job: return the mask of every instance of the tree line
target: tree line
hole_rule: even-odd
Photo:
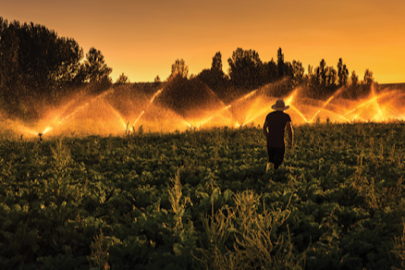
[[[0,17],[0,103],[3,112],[19,117],[23,115],[35,116],[38,101],[45,101],[55,105],[62,97],[75,91],[85,86],[90,92],[98,93],[112,86],[113,82],[110,76],[112,68],[107,65],[103,55],[100,51],[93,47],[85,54],[77,42],[72,38],[59,37],[56,32],[45,27],[31,22],[22,24],[17,21],[9,22]],[[349,88],[345,92],[348,98],[355,98],[367,92],[373,80],[373,73],[367,69],[364,76],[364,80],[360,81],[354,70],[349,77],[349,70],[340,57],[338,61],[336,70],[333,66],[327,66],[323,58],[318,67],[308,66],[307,74],[301,62],[295,60],[291,62],[285,61],[283,52],[280,47],[277,52],[277,59],[266,62],[261,60],[258,51],[237,48],[228,59],[229,69],[227,74],[223,71],[222,56],[219,51],[213,56],[211,68],[202,70],[198,75],[188,75],[188,67],[183,59],[177,59],[172,66],[171,74],[163,83],[158,75],[155,79],[155,84],[163,84],[179,95],[202,96],[197,93],[206,88],[213,92],[220,98],[225,100],[268,84],[283,81],[283,86],[277,94],[282,95],[298,86],[304,87],[313,98],[323,98],[329,95],[341,87]],[[128,78],[123,72],[114,84],[121,85],[129,82]]]
[[[351,98],[356,98],[367,93],[371,85],[374,81],[373,74],[368,68],[365,72],[364,80],[360,81],[358,76],[353,69],[349,78],[349,69],[343,62],[342,58],[339,58],[336,69],[332,66],[327,66],[324,59],[321,60],[319,66],[315,67],[308,65],[307,74],[301,62],[295,60],[288,62],[284,60],[284,55],[281,48],[278,49],[276,62],[272,59],[266,63],[260,60],[259,53],[254,50],[244,50],[241,48],[237,48],[228,60],[229,68],[229,73],[225,74],[222,70],[221,54],[218,51],[213,58],[211,69],[204,69],[197,77],[203,81],[210,87],[217,90],[228,88],[249,90],[256,89],[264,85],[285,80],[285,86],[283,91],[287,92],[295,87],[300,86],[306,88],[308,94],[315,98],[324,98],[331,95],[338,89],[342,87],[347,87],[346,97]]]
[[[55,32],[37,24],[21,24],[17,21],[9,23],[0,16],[0,100],[3,113],[19,116],[23,114],[35,116],[36,112],[34,104],[41,100],[51,103],[56,103],[65,95],[86,84],[92,84],[92,91],[101,91],[109,87],[112,82],[109,76],[112,70],[105,62],[104,57],[99,50],[92,48],[84,55],[83,50],[75,40],[71,38],[58,37]]]
[[[238,47],[228,59],[229,69],[227,75],[223,70],[221,53],[217,52],[213,57],[210,69],[204,69],[198,75],[188,74],[188,67],[183,59],[177,59],[173,65],[171,74],[165,83],[166,90],[161,96],[164,104],[181,113],[193,108],[204,100],[209,100],[210,91],[214,92],[220,99],[226,103],[230,102],[234,99],[251,91],[270,84],[272,88],[271,94],[280,97],[288,95],[296,87],[302,87],[306,96],[317,99],[325,99],[329,97],[339,89],[344,88],[340,92],[343,97],[353,99],[367,95],[370,91],[370,86],[374,82],[373,73],[367,69],[364,76],[364,80],[360,81],[356,72],[352,71],[350,77],[348,69],[341,57],[338,61],[336,70],[333,66],[327,66],[325,60],[321,60],[319,65],[315,68],[309,64],[307,74],[301,62],[295,60],[288,62],[284,60],[284,55],[280,47],[277,52],[277,59],[264,62],[259,58],[259,53],[254,50],[245,50]],[[175,104],[174,100],[182,100],[181,107]]]

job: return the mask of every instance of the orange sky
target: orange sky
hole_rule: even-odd
[[[9,21],[32,22],[43,25],[57,32],[59,36],[74,38],[87,53],[91,46],[101,51],[107,64],[113,69],[111,76],[114,82],[122,72],[133,82],[153,81],[157,74],[163,81],[170,75],[171,67],[175,60],[183,58],[189,69],[189,74],[197,74],[206,68],[210,68],[212,59],[216,52],[221,51],[224,72],[228,72],[227,60],[238,47],[256,50],[263,62],[277,57],[277,50],[281,46],[286,61],[300,60],[307,71],[308,64],[318,66],[321,59],[325,59],[327,65],[336,67],[339,57],[347,66],[350,73],[355,70],[361,80],[367,67],[373,72],[375,80],[380,83],[400,83],[405,81],[405,0],[306,0],[252,0],[248,1],[232,0],[116,0],[112,1],[98,0],[77,0],[65,1],[43,0],[16,0],[10,1],[0,0],[1,16]]]

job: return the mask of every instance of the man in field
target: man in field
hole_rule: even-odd
[[[285,144],[284,142],[285,130],[286,127],[289,138],[288,142],[291,149],[293,145],[293,131],[290,116],[283,111],[289,108],[289,106],[285,106],[284,100],[279,98],[271,108],[275,110],[267,115],[263,126],[263,130],[267,140],[267,147],[269,159],[269,162],[266,169],[266,172],[270,169],[271,163],[274,164],[274,169],[276,169],[283,163],[285,152]]]

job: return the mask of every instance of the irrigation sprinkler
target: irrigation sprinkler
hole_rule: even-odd
[[[72,101],[67,105],[57,110],[58,115],[47,122],[47,118],[41,119],[40,125],[35,127],[25,126],[24,122],[8,120],[7,124],[17,135],[21,135],[20,139],[39,137],[39,142],[43,141],[43,135],[51,131],[57,134],[62,133],[74,128],[83,128],[84,135],[91,126],[95,125],[105,134],[111,126],[116,133],[128,135],[136,134],[135,130],[141,134],[143,130],[141,125],[147,129],[159,127],[162,131],[167,124],[172,130],[177,127],[181,130],[201,130],[205,127],[227,126],[234,130],[249,127],[255,123],[261,122],[266,114],[272,111],[271,107],[275,98],[283,98],[286,105],[289,104],[293,121],[298,124],[309,123],[314,123],[321,119],[326,118],[334,122],[344,123],[373,121],[378,122],[388,121],[392,119],[405,120],[405,109],[402,105],[405,101],[405,93],[401,93],[397,90],[390,90],[378,92],[373,91],[366,97],[360,97],[356,99],[350,99],[340,95],[343,90],[339,90],[322,101],[306,95],[306,91],[300,94],[300,88],[291,91],[287,96],[280,96],[262,95],[261,90],[254,90],[239,98],[231,98],[225,103],[217,97],[219,104],[214,102],[212,106],[206,106],[204,102],[199,107],[198,102],[192,106],[181,107],[179,103],[171,104],[166,109],[164,101],[158,104],[153,108],[157,102],[158,97],[165,98],[161,94],[164,90],[158,89],[148,101],[141,99],[143,108],[135,110],[133,115],[127,111],[128,105],[133,103],[123,103],[121,107],[115,109],[112,102],[118,102],[121,96],[110,100],[105,94],[86,100],[77,104]],[[95,107],[90,106],[98,101]],[[42,124],[48,124],[44,129]],[[96,120],[103,118],[99,121],[91,121]],[[190,115],[186,110],[190,110]]]

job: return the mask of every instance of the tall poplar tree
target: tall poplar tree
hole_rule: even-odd
[[[277,52],[277,61],[278,73],[278,77],[279,79],[283,78],[285,74],[285,70],[284,55],[282,52],[281,46]]]

